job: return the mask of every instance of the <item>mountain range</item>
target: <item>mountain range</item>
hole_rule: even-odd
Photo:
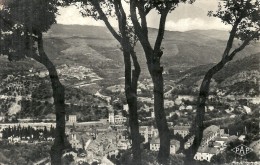
[[[54,60],[57,64],[65,61],[69,60],[69,62],[75,61],[77,63],[81,63],[86,66],[94,64],[96,68],[109,69],[121,68],[123,65],[123,59],[119,44],[105,27],[74,25],[61,25],[57,24],[52,26],[52,28],[47,32],[45,36],[46,50],[48,55],[59,60]],[[193,30],[185,32],[167,31],[166,30],[162,46],[164,53],[162,59],[162,63],[166,70],[173,68],[178,68],[182,67],[185,69],[201,65],[219,62],[225,47],[228,35],[228,31],[212,30]],[[237,55],[236,59],[242,58],[246,56],[260,52],[260,43],[258,42],[250,45]],[[144,74],[147,74],[146,64],[146,60],[141,45],[138,43],[135,49]],[[150,43],[154,43],[157,35],[157,29],[149,28]],[[240,44],[236,40],[235,45]]]

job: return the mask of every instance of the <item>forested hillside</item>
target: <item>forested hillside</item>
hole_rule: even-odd
[[[259,92],[258,83],[260,77],[259,62],[260,56],[260,52],[247,57],[231,62],[224,67],[224,69],[217,73],[213,78],[214,79],[212,85],[220,89],[224,89],[228,94],[232,93],[235,94],[242,94],[254,96],[257,96]],[[207,71],[214,65],[212,64],[206,64],[208,65],[203,65],[189,69],[183,72],[175,72],[172,70],[169,71],[170,75],[171,76],[177,79],[177,84],[181,86],[181,89],[188,88],[190,92],[194,91],[195,92],[197,91],[202,79]]]

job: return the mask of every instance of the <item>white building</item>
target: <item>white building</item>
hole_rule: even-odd
[[[153,109],[151,112],[151,118],[155,118],[155,113]]]
[[[124,104],[126,105],[123,105],[123,110],[127,112],[129,111],[129,107],[128,104]]]
[[[214,147],[210,147],[204,146],[206,147],[199,147],[198,151],[197,152],[194,157],[195,160],[199,160],[200,161],[206,160],[206,161],[210,162],[210,161],[212,157],[213,156],[219,153],[219,149],[218,149]]]
[[[68,123],[69,122],[71,124],[77,123],[77,116],[75,115],[69,115]]]
[[[179,125],[177,125],[173,127],[174,131],[174,135],[177,135],[178,134],[182,136],[183,138],[188,135],[190,131],[189,132],[190,126],[185,125],[181,126]]]
[[[224,130],[219,127],[215,125],[212,125],[208,127],[203,131],[203,136],[202,140],[201,145],[198,150],[194,157],[195,160],[203,161],[204,160],[210,162],[211,159],[213,155],[217,155],[220,151],[225,149],[226,145],[226,141],[228,140],[228,135],[227,137],[224,133]]]
[[[195,135],[194,137],[194,135],[190,137],[187,141],[186,143],[185,141],[184,148],[185,149],[186,149],[190,148],[193,143]]]
[[[172,139],[170,142],[170,154],[177,154],[175,153],[179,150],[180,146],[180,142],[176,140]],[[160,145],[160,139],[158,138],[153,138],[150,143],[150,150],[153,151],[159,151]]]
[[[109,120],[108,118],[109,122],[109,123],[114,124],[115,122],[114,116],[114,112],[109,112]]]
[[[127,118],[121,115],[115,115],[114,118],[114,123],[117,124],[122,124],[126,122],[127,122]]]
[[[159,135],[158,129],[157,129],[152,126],[140,126],[139,129],[140,134],[143,136],[144,136],[145,140],[145,143],[149,141],[149,139],[153,139],[151,138],[156,137]]]
[[[108,120],[110,124],[122,124],[126,122],[127,122],[127,118],[123,116],[121,115],[123,114],[115,115],[113,111],[111,111],[109,112],[109,116]]]
[[[219,130],[221,129],[219,127],[215,125],[212,125],[208,127],[203,131],[203,136],[201,144],[204,145],[208,145],[209,141],[213,140],[215,138],[219,135],[222,134],[223,130]]]

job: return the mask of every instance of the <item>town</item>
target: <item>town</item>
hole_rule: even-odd
[[[108,105],[108,117],[100,119],[96,121],[79,122],[76,114],[67,116],[66,127],[66,136],[71,148],[66,151],[63,156],[66,157],[73,157],[73,161],[79,164],[86,162],[91,163],[96,162],[99,164],[114,164],[116,158],[119,158],[127,150],[131,148],[131,140],[129,136],[128,117],[127,119],[128,107],[123,105],[123,109],[115,114],[114,106]],[[30,144],[35,144],[54,141],[54,134],[55,124],[53,121],[43,120],[40,122],[33,122],[29,119],[18,119],[18,122],[14,123],[4,123],[4,116],[2,116],[0,126],[0,135],[1,141],[7,141],[10,145],[19,143]],[[167,117],[169,128],[171,132],[171,140],[170,153],[173,155],[180,155],[192,145],[194,139],[194,135],[190,134],[190,128],[192,123],[187,120],[183,120],[190,115],[192,116],[196,111],[193,105],[186,105],[188,99],[189,103],[195,100],[192,97],[179,95],[175,100],[172,107],[178,107],[178,109],[168,113]],[[210,125],[204,130],[202,142],[194,158],[195,160],[202,161],[206,161],[210,162],[213,156],[225,152],[226,149],[229,143],[237,140],[245,142],[246,128],[242,132],[230,133],[232,128],[224,127],[222,128],[218,125]],[[158,130],[155,125],[148,121],[154,120],[155,116],[152,108],[145,104],[139,110],[145,112],[148,116],[139,119],[141,125],[139,129],[142,139],[142,148],[154,152],[158,152],[160,144]],[[225,115],[231,119],[237,116],[232,113],[235,109],[233,107],[225,110],[229,116]],[[252,114],[252,110],[246,106],[240,107],[241,113]],[[214,106],[208,106],[207,111],[209,113],[214,111]],[[125,116],[123,115],[122,111],[126,111]],[[182,121],[184,122],[176,122],[176,119]],[[253,104],[249,99],[249,105]]]

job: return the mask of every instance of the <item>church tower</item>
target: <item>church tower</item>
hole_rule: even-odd
[[[155,114],[154,109],[152,109],[151,114],[151,118],[155,118]]]
[[[108,119],[110,124],[114,124],[115,122],[115,118],[114,111],[111,105],[108,109],[109,114],[109,118]]]
[[[109,112],[109,122],[110,124],[114,124],[115,123],[114,116],[114,112]]]

